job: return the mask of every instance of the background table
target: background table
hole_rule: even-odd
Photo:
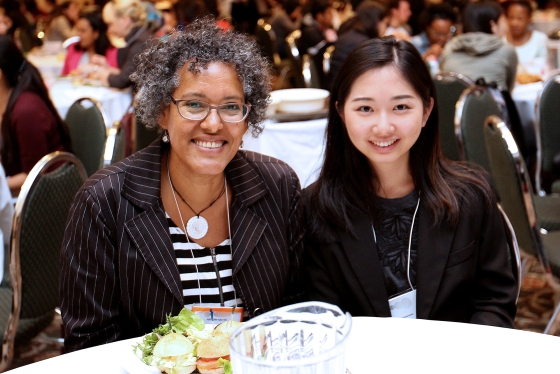
[[[393,373],[508,373],[521,373],[558,372],[556,358],[560,349],[560,338],[531,332],[486,326],[435,321],[383,318],[354,317],[346,355],[346,366],[352,374]],[[131,346],[138,339],[129,339],[52,358],[9,371],[14,374],[27,374],[46,373],[69,374],[81,373],[126,374],[123,363],[130,358],[134,359]],[[148,374],[148,370],[140,369],[133,374]]]
[[[327,118],[297,122],[282,122],[266,121],[264,124],[264,131],[260,134],[258,138],[253,138],[249,130],[243,138],[244,145],[243,149],[257,152],[277,158],[285,162],[293,168],[300,180],[301,187],[303,188],[312,183],[317,179],[323,159],[324,136],[327,120]]]
[[[112,126],[113,122],[121,119],[129,107],[132,101],[132,95],[130,89],[122,90],[104,87],[82,86],[78,86],[74,87],[69,79],[60,79],[51,84],[49,91],[52,100],[60,115],[63,119],[71,105],[78,99],[84,97],[92,98],[100,102],[108,116],[109,120],[108,126]]]

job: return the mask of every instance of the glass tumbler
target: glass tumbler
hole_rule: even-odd
[[[326,374],[343,374],[345,370],[345,351],[352,323],[351,314],[345,314],[336,306],[321,302],[305,302],[280,308],[257,317],[245,323],[234,332],[230,339],[230,356],[234,374],[313,374],[317,373]]]

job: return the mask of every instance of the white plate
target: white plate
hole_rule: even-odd
[[[326,101],[330,94],[328,90],[309,88],[297,88],[295,89],[288,89],[273,91],[271,93],[273,102],[278,101],[277,112],[292,113],[307,113],[320,111],[325,108]]]
[[[130,374],[161,374],[160,370],[153,366],[149,366],[142,362],[140,358],[135,355],[132,347],[137,343],[142,342],[143,337],[140,337],[129,346],[127,351],[122,352],[122,366],[125,371]]]

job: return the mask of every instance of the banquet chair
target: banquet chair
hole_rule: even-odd
[[[456,105],[461,95],[465,89],[474,86],[474,82],[462,74],[451,72],[443,72],[437,74],[433,77],[434,85],[436,90],[437,102],[439,113],[439,133],[441,148],[443,153],[448,159],[456,161],[461,160],[458,147],[454,123]]]
[[[277,90],[283,87],[285,79],[290,71],[290,67],[291,63],[289,59],[282,60],[276,50],[276,36],[270,24],[265,21],[266,20],[262,18],[258,20],[255,32],[256,37],[262,53],[269,61],[278,75],[278,79],[275,85]]]
[[[80,98],[71,105],[65,117],[65,121],[69,129],[72,146],[74,154],[78,157],[84,166],[89,177],[103,166],[103,154],[107,137],[107,129],[109,125],[108,117],[101,104],[97,100],[90,98]]]
[[[545,82],[541,91],[540,91],[535,109],[535,126],[537,142],[537,157],[535,177],[535,184],[536,190],[539,195],[545,195],[547,191],[560,193],[560,180],[554,180],[560,178],[558,174],[555,175],[554,160],[555,155],[560,154],[560,120],[558,116],[558,106],[560,94],[560,73],[551,77]]]
[[[546,275],[547,281],[554,291],[556,303],[555,314],[560,310],[560,305],[557,301],[560,297],[560,284],[557,279],[560,275],[560,231],[542,231],[533,201],[531,181],[524,160],[510,131],[503,121],[498,116],[489,116],[485,122],[484,129],[484,142],[487,149],[491,172],[500,200],[501,207],[510,220],[519,244],[520,250],[538,259]],[[556,318],[554,314],[544,332],[551,333],[553,324]],[[524,261],[523,272],[527,271],[531,257],[526,257]]]
[[[79,159],[71,153],[63,152],[54,152],[43,157],[30,172],[22,187],[16,203],[12,228],[10,248],[10,287],[0,288],[0,312],[6,324],[0,327],[3,333],[2,352],[0,371],[4,371],[9,365],[13,357],[15,346],[27,342],[47,327],[53,319],[55,310],[59,303],[58,284],[60,253],[68,213],[75,195],[87,177],[85,169]]]
[[[126,139],[125,132],[120,125],[120,121],[115,121],[113,125],[107,132],[107,138],[104,149],[103,156],[103,167],[106,167],[115,163],[125,158],[126,148]]]
[[[481,85],[476,85],[467,89],[462,93],[457,105],[455,120],[455,129],[458,140],[460,156],[465,160],[472,162],[481,166],[487,171],[490,172],[488,157],[484,141],[483,127],[487,117],[494,115],[502,118],[503,112],[490,89]],[[560,230],[560,196],[551,195],[543,196],[533,195],[535,208],[541,225],[545,230]],[[507,122],[504,118],[503,122],[507,124]],[[532,188],[530,192],[534,195]],[[498,198],[501,198],[498,193]]]
[[[515,232],[512,224],[507,215],[499,203],[498,208],[501,214],[502,214],[503,220],[507,230],[506,233],[508,241],[508,259],[510,263],[514,277],[517,283],[517,288],[516,305],[519,298],[520,293],[521,289],[521,285],[524,275],[526,275],[526,270],[524,274],[523,264],[521,258],[521,253]]]
[[[321,88],[320,77],[319,77],[317,69],[313,60],[309,55],[305,54],[302,57],[302,74],[304,81],[304,88]]]
[[[161,135],[157,130],[148,130],[142,122],[138,117],[139,116],[134,115],[133,122],[134,120],[133,133],[133,152],[138,151],[148,146]]]
[[[292,75],[294,82],[294,88],[305,88],[305,81],[302,72],[302,58],[299,53],[297,46],[297,41],[301,36],[301,30],[295,30],[286,37],[287,49],[291,66]]]
[[[323,54],[323,72],[326,74],[324,75],[328,75],[331,70],[331,61],[334,50],[334,43],[333,45],[329,45]]]
[[[479,85],[474,85],[463,91],[457,102],[454,122],[460,160],[461,159],[472,162],[481,166],[489,172],[489,165],[487,153],[485,148],[483,128],[486,118],[492,115],[501,117],[501,111],[498,104],[487,87]]]

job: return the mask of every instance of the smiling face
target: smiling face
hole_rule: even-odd
[[[378,173],[387,167],[396,168],[408,168],[410,150],[417,140],[426,122],[433,107],[433,98],[429,108],[425,108],[420,97],[411,86],[393,66],[385,66],[384,67],[371,69],[360,76],[355,80],[340,112],[351,142],[361,153],[365,155]]]
[[[221,120],[216,110],[212,109],[207,117],[203,120],[187,120],[180,115],[176,105],[172,103],[165,109],[159,120],[160,126],[168,131],[171,147],[170,168],[181,167],[185,172],[198,176],[222,174],[227,164],[231,161],[238,150],[244,134],[248,128],[248,120],[238,123],[226,123]],[[179,71],[180,83],[172,95],[176,100],[198,100],[213,105],[229,104],[233,103],[240,105],[245,104],[243,87],[233,67],[220,62],[213,62],[196,74],[189,72],[187,68],[189,61]]]

